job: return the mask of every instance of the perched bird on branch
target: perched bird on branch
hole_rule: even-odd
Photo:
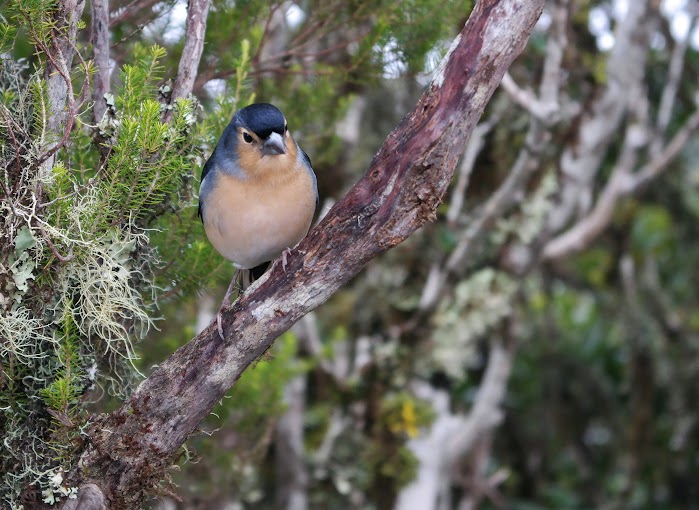
[[[199,197],[199,211],[208,239],[221,255],[232,262],[236,269],[217,316],[218,331],[222,339],[221,311],[230,305],[229,297],[237,280],[244,289],[266,270],[272,260],[281,255],[284,268],[287,252],[305,237],[310,227],[318,201],[317,182],[308,156],[298,145],[289,132],[286,120],[281,111],[271,104],[261,103],[250,105],[238,111],[224,131],[216,147],[203,169]]]

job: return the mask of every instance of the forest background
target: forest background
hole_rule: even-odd
[[[206,419],[150,494],[152,507],[185,509],[310,508],[403,509],[694,508],[699,500],[699,356],[699,244],[699,33],[697,0],[549,0],[522,54],[508,71],[471,136],[436,218],[394,249],[378,257],[318,309],[306,315],[246,372]],[[0,496],[8,509],[66,503],[77,495],[69,480],[96,414],[114,411],[146,375],[209,324],[233,271],[207,242],[195,210],[200,169],[235,110],[253,101],[274,103],[284,112],[293,135],[311,158],[319,182],[321,218],[365,172],[385,138],[415,104],[475,5],[469,0],[278,2],[215,0],[94,0],[90,3],[14,0],[0,6],[0,194]],[[55,93],[68,98],[57,110]],[[68,5],[77,18],[61,18]]]

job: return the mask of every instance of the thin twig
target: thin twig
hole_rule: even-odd
[[[39,223],[37,226],[44,239],[54,255],[60,262],[65,263],[69,262],[74,258],[74,254],[72,252],[67,256],[63,256],[58,250],[53,243],[50,238],[45,231],[42,225]]]

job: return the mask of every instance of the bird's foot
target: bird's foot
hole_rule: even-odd
[[[287,260],[288,255],[291,253],[292,248],[287,248],[282,252],[281,256],[282,260],[282,267],[284,272],[286,272]]]
[[[218,312],[216,315],[217,328],[220,338],[224,341],[224,335],[222,323],[222,312],[226,309],[230,307],[230,295],[240,275],[240,271],[236,270],[227,290]]]
[[[223,339],[224,341],[224,334],[222,324],[222,310],[219,310],[216,316],[217,326],[218,333],[222,341]]]

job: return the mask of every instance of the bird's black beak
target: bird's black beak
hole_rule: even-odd
[[[280,155],[286,153],[286,149],[285,145],[284,140],[281,135],[276,132],[272,132],[264,141],[262,150],[264,155]]]

